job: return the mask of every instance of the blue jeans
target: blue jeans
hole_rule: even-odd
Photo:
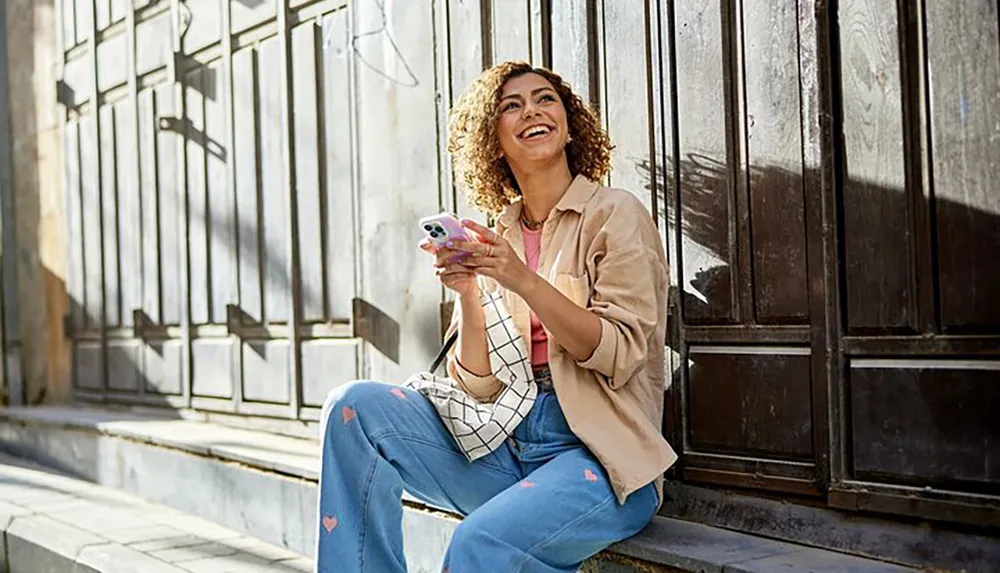
[[[570,430],[554,393],[540,393],[529,417],[518,426],[513,438],[489,455],[470,463],[459,449],[431,404],[418,392],[388,384],[358,380],[333,391],[324,406],[322,421],[322,464],[319,482],[319,508],[316,564],[318,573],[404,573],[406,568],[403,550],[401,494],[405,490],[423,502],[459,513],[465,517],[455,531],[445,558],[444,571],[452,573],[520,572],[567,573],[576,572],[585,560],[613,543],[638,533],[652,518],[659,503],[653,483],[631,494],[624,505],[618,503],[603,467]]]

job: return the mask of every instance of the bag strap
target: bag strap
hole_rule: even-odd
[[[456,329],[445,342],[432,364],[429,370],[430,373],[434,373],[445,359],[449,351],[454,344],[458,337],[458,330]]]

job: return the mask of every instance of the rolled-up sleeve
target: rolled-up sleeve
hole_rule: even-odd
[[[661,274],[665,274],[661,260],[651,248],[639,242],[630,245],[614,245],[615,240],[611,238],[608,252],[597,257],[594,286],[589,309],[601,318],[601,336],[599,344],[587,360],[578,362],[578,366],[596,371],[604,375],[612,388],[617,389],[625,385],[646,362],[649,341],[656,329],[658,313],[657,288],[663,288]]]
[[[456,354],[457,349],[461,339],[457,339],[455,344],[449,349],[446,362],[446,369],[449,376],[468,394],[483,403],[489,403],[495,400],[503,388],[502,384],[498,378],[491,373],[485,376],[481,376],[471,372],[460,363]],[[456,301],[450,326],[446,334],[446,339],[458,329],[460,321],[460,303]]]
[[[450,377],[457,382],[466,393],[484,403],[492,403],[496,399],[502,389],[502,385],[498,378],[492,374],[481,376],[475,374],[464,368],[453,354],[448,360],[447,366]]]

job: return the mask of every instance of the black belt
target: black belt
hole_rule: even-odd
[[[535,382],[541,392],[550,392],[554,391],[554,386],[552,380],[552,374],[547,364],[532,367]]]

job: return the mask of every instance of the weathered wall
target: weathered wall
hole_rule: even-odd
[[[9,109],[9,203],[3,213],[6,293],[17,292],[16,301],[8,298],[5,306],[7,349],[7,387],[12,387],[23,379],[23,392],[11,395],[12,400],[31,403],[68,401],[70,391],[68,347],[62,334],[62,317],[66,312],[65,268],[66,264],[62,214],[63,210],[60,127],[55,95],[61,60],[56,0],[9,0],[4,3],[6,22],[6,81]]]
[[[444,146],[448,108],[484,66],[507,58],[559,63],[581,92],[598,104],[619,149],[611,182],[636,192],[663,225],[654,155],[652,48],[631,32],[651,26],[653,5],[635,1],[603,11],[591,0],[579,0],[554,7],[542,0],[387,2],[371,0],[260,0],[136,2],[76,0],[62,6],[63,126],[70,337],[73,341],[73,385],[76,398],[191,407],[199,410],[315,420],[328,389],[358,376],[397,381],[426,366],[439,348],[441,290],[419,249],[419,217],[447,208],[473,216],[453,184]],[[573,62],[579,45],[587,55]]]

